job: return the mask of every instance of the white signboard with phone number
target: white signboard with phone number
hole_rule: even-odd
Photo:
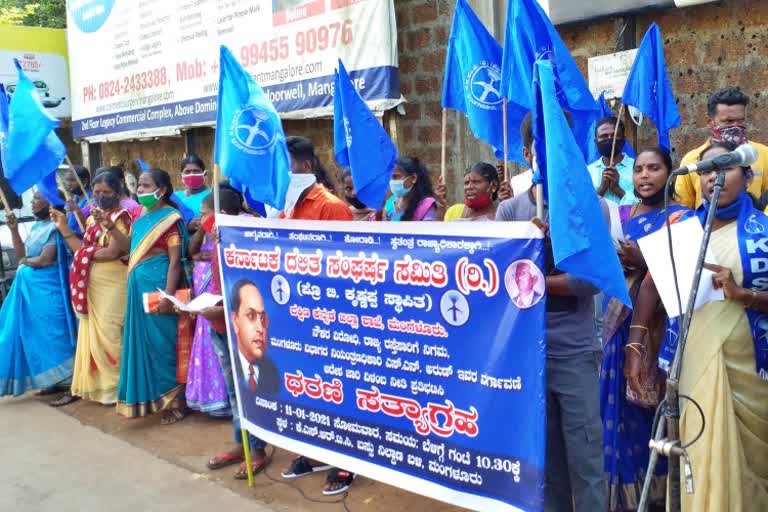
[[[398,71],[396,28],[393,0],[67,0],[73,128],[74,136],[80,139],[131,138],[150,131],[215,123],[219,44],[226,44],[263,87],[283,118],[308,118],[332,115],[333,76],[338,58],[342,59],[363,98],[377,111],[392,108],[401,102]]]

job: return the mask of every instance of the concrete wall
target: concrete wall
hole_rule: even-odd
[[[624,42],[630,47],[637,46],[651,21],[657,21],[664,35],[668,66],[684,125],[672,132],[672,145],[677,159],[686,151],[700,144],[707,136],[705,124],[707,98],[710,92],[728,85],[739,85],[753,100],[750,119],[751,137],[759,141],[768,141],[768,118],[762,114],[768,93],[768,2],[757,0],[726,0],[716,4],[648,13],[631,18],[610,19],[558,28],[586,77],[588,57],[610,53],[618,49],[616,37],[624,27],[635,27],[635,36]],[[397,123],[385,118],[385,125],[396,139],[401,155],[419,156],[436,177],[440,168],[441,107],[440,103],[446,45],[453,14],[454,0],[395,0],[402,93],[409,102],[404,106],[405,116],[397,116]],[[449,189],[454,200],[462,196],[461,179],[464,169],[477,160],[493,161],[489,147],[472,136],[463,115],[449,111],[447,135],[447,163]],[[184,137],[147,142],[111,143],[102,145],[102,158],[105,163],[117,163],[139,158],[178,174],[178,164],[187,149]],[[332,120],[285,121],[286,134],[308,136],[315,142],[321,159],[334,177],[340,172],[333,159]],[[479,15],[497,38],[501,40],[504,2],[493,0],[470,0]],[[195,129],[194,150],[208,162],[212,153],[212,130]],[[645,125],[638,132],[641,147],[655,143],[655,130]]]

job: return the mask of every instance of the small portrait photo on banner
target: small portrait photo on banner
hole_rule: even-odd
[[[239,363],[234,365],[238,385],[242,393],[275,394],[279,392],[280,386],[279,374],[274,363],[267,354],[269,317],[266,310],[263,296],[255,283],[247,279],[240,279],[232,287],[229,294],[232,326],[235,340]]]
[[[513,263],[506,269],[504,280],[507,291],[514,305],[520,309],[527,309],[532,307],[539,303],[544,295],[545,282],[543,274],[536,264],[532,260],[523,259]]]

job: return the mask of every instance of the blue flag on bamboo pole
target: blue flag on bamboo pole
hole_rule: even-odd
[[[467,117],[470,128],[475,136],[493,147],[498,158],[503,158],[503,98],[501,92],[501,71],[502,49],[465,0],[457,0],[451,31],[448,42],[443,88],[442,107],[456,110],[464,113]]]
[[[631,308],[632,304],[629,297],[624,275],[585,162],[558,99],[557,84],[552,64],[545,60],[535,63],[532,96],[534,101],[533,118],[534,145],[539,178],[547,183],[545,197],[549,211],[549,222],[555,266],[560,270],[592,284]]]
[[[46,111],[40,100],[34,84],[23,71],[17,59],[13,59],[18,75],[17,84],[9,105],[4,90],[0,101],[5,105],[0,106],[4,119],[0,125],[0,148],[5,176],[14,192],[21,194],[54,172],[65,158],[66,149],[54,130],[60,122]]]
[[[397,157],[397,149],[382,125],[371,111],[357,92],[340,58],[335,76],[334,97],[334,150],[336,161],[343,168],[349,166],[357,198],[369,208],[380,209],[384,201]]]
[[[283,208],[290,177],[290,159],[286,145],[286,140],[281,121],[276,110],[264,92],[249,73],[245,71],[226,46],[222,45],[220,49],[220,69],[218,99],[217,126],[215,136],[214,160],[219,166],[223,175],[230,178],[230,182],[252,201],[265,203],[279,210]]]
[[[546,60],[552,63],[556,86],[556,96],[562,108],[570,112],[573,119],[573,132],[576,137],[583,159],[587,157],[593,136],[587,130],[600,115],[600,110],[570,52],[547,15],[536,0],[509,0],[508,6],[505,38],[503,50],[501,92],[507,99],[508,133],[510,159],[525,164],[522,153],[522,142],[519,132],[519,127],[527,113],[533,109],[531,86],[533,79],[533,66],[537,61]]]
[[[624,105],[633,107],[647,116],[653,121],[657,128],[659,145],[670,151],[670,144],[669,131],[682,123],[670,81],[667,72],[662,36],[659,28],[654,22],[646,33],[639,48],[624,89],[622,100]]]

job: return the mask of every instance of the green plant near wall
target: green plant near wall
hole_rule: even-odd
[[[4,24],[29,26],[61,29],[66,27],[66,4],[65,0],[38,0],[34,1],[22,0],[0,0],[0,25]]]

